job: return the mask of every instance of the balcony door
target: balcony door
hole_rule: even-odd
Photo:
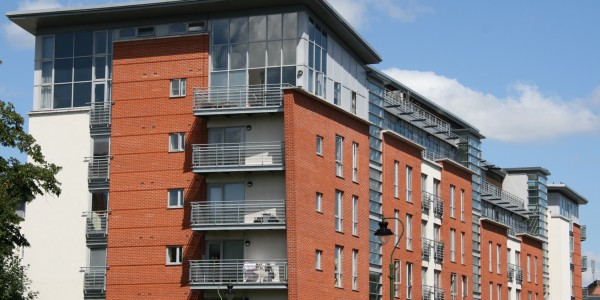
[[[215,210],[209,214],[220,220],[212,220],[216,223],[241,224],[244,220],[244,213],[243,204],[245,197],[245,188],[243,182],[238,182],[236,183],[212,183],[208,185],[208,200],[210,204],[211,210]]]
[[[245,127],[223,127],[219,128],[208,128],[208,142],[214,150],[210,152],[215,156],[214,158],[216,165],[243,165],[245,161],[245,148],[241,146],[245,141]]]
[[[218,128],[208,128],[208,144],[228,144],[235,143],[237,144],[245,142],[245,127],[222,127]]]

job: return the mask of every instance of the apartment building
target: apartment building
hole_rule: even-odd
[[[545,180],[549,172],[539,168],[499,169],[482,160],[481,135],[476,128],[371,66],[382,61],[376,51],[324,0],[241,1],[164,0],[148,2],[8,13],[9,19],[36,36],[33,109],[30,113],[30,131],[42,146],[48,159],[64,167],[58,178],[63,184],[63,194],[57,199],[41,197],[27,206],[23,230],[32,246],[24,251],[23,261],[31,265],[30,276],[42,299],[218,299],[232,287],[238,299],[380,299],[389,292],[388,275],[393,275],[393,296],[405,299],[555,299],[548,287],[551,219]],[[373,235],[385,220],[394,234],[385,245]],[[572,257],[579,259],[581,248],[575,244]]]

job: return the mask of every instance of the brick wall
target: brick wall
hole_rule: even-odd
[[[579,224],[573,223],[574,252],[573,256],[574,268],[573,273],[574,271],[574,295],[576,300],[582,299],[583,296],[582,293],[583,284],[582,279],[582,256],[581,249],[582,245],[581,238],[581,228]],[[588,269],[591,270],[591,263],[592,262],[588,261]]]
[[[208,36],[192,36],[114,43],[114,53],[113,100],[110,178],[110,209],[107,260],[107,299],[197,299],[200,295],[191,292],[188,283],[188,260],[200,258],[204,250],[203,237],[190,229],[190,202],[201,200],[205,195],[203,178],[191,172],[191,145],[205,140],[205,124],[201,119],[194,117],[192,109],[193,97],[192,87],[206,86],[208,75]],[[182,245],[184,250],[183,265],[166,266],[166,245]],[[185,206],[181,209],[167,209],[167,189],[184,188]],[[175,132],[185,132],[186,142],[184,152],[169,153],[168,135]],[[170,81],[174,78],[187,78],[187,97],[170,98]]]
[[[527,297],[528,292],[532,292],[532,299],[535,299],[536,292],[538,295],[538,299],[543,299],[543,257],[542,242],[526,235],[520,235],[521,239],[521,266],[523,269],[523,273],[522,293],[523,297]],[[527,257],[529,254],[531,258],[530,260],[530,270],[531,274],[529,281],[527,277]],[[537,278],[535,278],[535,269],[537,266]],[[537,256],[537,264],[536,266],[535,259]]]
[[[348,115],[318,99],[296,90],[286,90],[284,98],[284,106],[287,238],[289,274],[288,299],[368,299],[369,234],[368,219],[369,189],[369,160],[368,125],[362,121]],[[343,191],[343,232],[336,232],[334,225],[334,203],[336,190]],[[343,246],[342,288],[335,288],[334,265],[334,252],[336,245]],[[343,178],[335,175],[335,135],[343,136]],[[359,208],[358,236],[352,234],[352,195],[358,196]],[[358,181],[352,182],[352,142],[359,143]],[[358,290],[352,290],[352,249],[358,250]],[[317,249],[322,251],[322,270],[315,270],[315,253]],[[316,135],[323,137],[323,156],[316,155]],[[322,212],[316,212],[315,198],[317,192],[323,193]]]
[[[483,299],[489,298],[490,292],[490,283],[492,283],[492,295],[495,300],[497,296],[497,285],[502,284],[502,296],[507,297],[508,292],[507,285],[508,281],[507,266],[507,242],[508,238],[506,228],[488,220],[484,220],[481,224],[481,282],[482,286],[481,293]],[[500,254],[500,273],[498,275],[497,258]],[[521,248],[521,260],[525,255],[525,251]],[[489,265],[489,261],[490,257],[492,267],[490,272]],[[500,245],[500,252],[497,251],[497,245]],[[489,251],[489,244],[491,241],[491,251]],[[521,293],[525,297],[527,293]],[[523,278],[525,283],[526,277]],[[524,272],[526,271],[524,267]]]

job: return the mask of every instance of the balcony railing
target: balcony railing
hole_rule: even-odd
[[[82,267],[80,272],[84,272],[84,294],[104,294],[106,290],[106,273],[107,267],[103,266],[99,266],[95,267]]]
[[[285,202],[282,200],[248,200],[240,202],[236,201],[220,202],[196,202],[192,203],[191,212],[191,218],[192,228],[198,230],[248,229],[270,229],[285,228]]]
[[[525,201],[519,197],[507,192],[500,188],[486,181],[485,181],[480,185],[481,198],[511,211],[518,213],[522,215],[527,215],[528,211],[525,205]]]
[[[431,193],[426,192],[422,192],[423,196],[424,197],[428,197],[433,206],[434,212],[435,217],[440,218],[443,216],[444,210],[444,206],[443,199],[440,197]]]
[[[105,237],[107,235],[107,231],[108,211],[91,211],[89,212],[84,212],[83,215],[86,219],[86,234],[88,238],[101,236]]]
[[[190,261],[190,285],[194,288],[216,288],[224,282],[233,284],[237,289],[246,286],[253,288],[286,288],[287,284],[287,260],[200,260],[198,261]]]
[[[433,240],[425,238],[422,238],[422,260],[427,261],[429,261],[431,253],[431,249],[433,248],[434,242]]]
[[[582,225],[581,228],[581,236],[580,240],[582,241],[586,241],[587,237],[587,227],[586,225]]]
[[[110,156],[95,156],[93,157],[89,157],[85,159],[88,161],[88,181],[96,181],[100,180],[107,181],[109,180],[109,168]]]
[[[435,263],[440,264],[442,264],[444,259],[444,243],[441,241],[434,241],[434,259]]]
[[[256,142],[252,143],[230,143],[208,144],[201,144],[193,145],[193,156],[192,161],[193,171],[201,173],[206,172],[231,171],[248,171],[271,170],[283,170],[284,160],[283,158],[284,146],[283,142]]]
[[[283,106],[283,88],[292,86],[288,84],[269,84],[267,85],[231,86],[213,87],[202,87],[194,89],[194,113],[197,115],[206,115],[228,113],[226,114],[235,113],[268,112],[281,111]]]
[[[422,191],[422,199],[421,203],[422,213],[428,215],[432,204],[433,199],[431,196],[431,194],[424,191]]]
[[[434,287],[434,299],[437,300],[444,300],[445,294],[445,289],[436,287]]]
[[[588,257],[586,256],[582,256],[581,269],[582,272],[586,272],[588,268]]]
[[[508,277],[508,281],[511,282],[515,279],[517,284],[521,284],[523,280],[523,269],[519,266],[514,264],[508,263],[508,273],[507,271]]]
[[[94,102],[90,104],[90,129],[95,130],[108,129],[111,125],[111,110],[112,102]]]
[[[434,286],[424,285],[422,287],[422,300],[431,300],[432,298],[432,294],[434,294]]]

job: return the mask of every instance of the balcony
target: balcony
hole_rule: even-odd
[[[588,257],[586,256],[582,256],[581,269],[582,272],[586,272],[588,268]]]
[[[286,220],[285,217],[285,204],[284,200],[251,200],[249,201],[239,202],[235,201],[229,202],[193,202],[191,209],[191,224],[193,230],[238,230],[261,229],[285,229]]]
[[[587,237],[587,227],[586,225],[582,225],[581,228],[581,236],[580,240],[582,241],[586,241]]]
[[[106,288],[106,273],[107,267],[103,266],[96,267],[82,267],[80,272],[84,272],[84,294],[87,298],[91,298],[94,296],[100,296],[105,294]]]
[[[432,295],[434,292],[434,288],[433,286],[423,285],[422,288],[422,300],[432,300]]]
[[[255,142],[253,143],[230,143],[208,144],[199,144],[193,145],[192,167],[194,172],[199,173],[221,172],[244,171],[278,171],[284,169],[284,142]]]
[[[95,156],[86,158],[86,160],[88,163],[88,185],[90,190],[107,189],[109,184],[109,174],[110,156]]]
[[[434,241],[434,259],[435,263],[440,264],[442,264],[444,259],[444,243],[441,241]]]
[[[422,238],[422,260],[427,261],[429,261],[431,253],[431,249],[432,249],[435,242],[433,240],[425,238]]]
[[[421,203],[422,213],[428,215],[430,210],[432,201],[433,201],[432,194],[422,191],[422,199]]]
[[[112,102],[94,102],[90,104],[90,130],[92,134],[98,133],[109,132],[111,125],[111,110]]]
[[[481,197],[482,199],[499,206],[511,211],[519,214],[526,217],[528,214],[528,210],[525,206],[525,201],[519,197],[507,192],[496,186],[486,181],[485,181],[480,185]]]
[[[88,212],[84,212],[83,215],[86,219],[86,236],[88,244],[105,244],[107,241],[107,231],[108,211],[92,211]]]
[[[434,296],[434,300],[444,300],[445,294],[445,289],[436,287],[434,287],[433,290]]]
[[[520,266],[509,263],[508,264],[508,273],[507,271],[508,278],[508,282],[512,282],[514,278],[515,279],[517,284],[521,284],[523,280],[523,271],[521,267]]]
[[[225,283],[230,283],[234,285],[236,289],[283,289],[287,288],[287,260],[226,260],[206,260],[190,261],[190,285],[192,289],[217,289],[220,284]]]
[[[282,85],[278,84],[272,84],[270,85],[229,86],[219,87],[202,87],[194,89],[194,115],[199,116],[229,114],[268,113],[283,111],[283,87],[292,87],[287,84]]]
[[[424,196],[422,197],[427,197],[431,200],[429,200],[433,205],[434,213],[435,217],[440,218],[442,218],[444,211],[444,206],[443,199],[440,197],[436,195],[426,192],[422,192]]]

